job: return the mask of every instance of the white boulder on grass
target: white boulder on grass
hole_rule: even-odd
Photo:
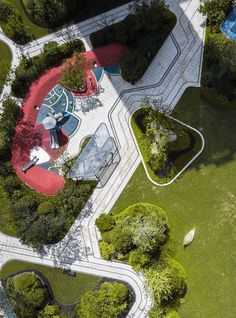
[[[193,241],[195,234],[195,228],[194,228],[186,234],[183,240],[183,244],[184,246],[188,245]]]

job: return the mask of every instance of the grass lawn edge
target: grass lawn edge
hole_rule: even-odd
[[[129,120],[129,126],[134,140],[139,153],[141,157],[142,163],[144,167],[145,172],[150,182],[157,186],[165,187],[166,186],[170,185],[188,168],[200,155],[203,151],[205,146],[205,140],[201,132],[197,129],[175,118],[171,116],[167,116],[173,120],[194,131],[200,136],[202,142],[200,150],[194,156],[175,176],[169,181],[165,183],[158,183],[152,179],[150,175],[144,158],[142,154],[142,152],[136,138],[135,134],[133,130],[132,123],[131,123],[134,113],[141,109],[141,107],[132,112],[130,117]]]
[[[91,289],[95,288],[98,283],[103,279],[95,274],[89,274],[81,271],[76,271],[77,278],[71,277],[59,272],[63,270],[62,268],[55,268],[53,265],[40,263],[36,260],[30,261],[17,258],[12,259],[8,260],[0,267],[0,281],[18,273],[29,270],[36,271],[40,272],[48,281],[53,292],[54,299],[63,306],[75,306],[80,300],[83,294],[84,294]],[[77,282],[76,285],[79,285],[79,280],[89,279],[89,277],[92,277],[92,280],[88,282],[87,287],[84,288],[85,284],[81,285],[82,289],[75,290],[75,282]],[[59,292],[61,284],[65,284],[70,285],[70,280],[72,283],[71,290],[70,294],[67,288],[67,293],[62,293],[60,290]],[[58,278],[60,275],[64,275],[61,277],[65,277],[64,280],[59,282]],[[9,266],[16,266],[15,270],[8,270]],[[54,270],[56,274],[52,274]],[[67,297],[62,295],[67,294]]]

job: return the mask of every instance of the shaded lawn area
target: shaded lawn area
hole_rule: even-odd
[[[52,32],[54,31],[51,29],[40,27],[33,23],[31,21],[27,16],[24,11],[22,6],[20,0],[7,0],[7,1],[15,6],[18,13],[22,16],[24,25],[30,30],[30,35],[33,35],[33,37],[38,38],[39,38]]]
[[[98,4],[98,3],[91,0],[89,4],[86,8],[85,10],[80,10],[77,14],[75,18],[70,22],[75,23],[77,23],[81,21],[83,21],[103,12],[110,10],[121,5],[130,1],[131,0],[117,0],[109,1],[111,0],[102,1],[102,3]],[[22,5],[20,0],[7,0],[7,1],[15,6],[19,14],[22,16],[23,20],[25,26],[29,28],[30,32],[30,35],[33,35],[33,37],[38,38],[42,37],[55,31],[57,30],[55,29],[48,28],[44,27],[41,27],[31,21],[25,13],[25,12]],[[23,2],[26,6],[26,0],[23,0]],[[4,29],[4,25],[0,25],[3,26]]]
[[[87,291],[92,290],[101,279],[100,277],[78,273],[77,273],[75,277],[71,277],[67,275],[65,275],[61,269],[56,269],[49,267],[41,265],[26,262],[18,261],[10,261],[3,266],[0,272],[0,279],[3,279],[10,275],[20,271],[31,269],[32,270],[36,270],[42,273],[49,281],[55,297],[58,301],[64,305],[70,305],[80,301],[81,298]]]
[[[192,88],[187,90],[171,115],[197,128],[202,127],[206,143],[205,150],[201,155],[175,183],[167,187],[157,187],[150,183],[141,164],[138,168],[113,208],[112,213],[118,213],[130,205],[140,201],[156,204],[165,209],[169,217],[171,232],[169,247],[174,255],[186,269],[188,276],[187,284],[188,290],[180,309],[180,318],[225,318],[234,318],[236,307],[235,303],[236,285],[236,256],[235,252],[236,236],[236,186],[235,182],[236,166],[236,139],[235,110],[221,108],[211,105],[200,96],[200,89]],[[182,244],[184,236],[192,227],[196,227],[196,237],[192,245],[184,250]]]
[[[7,45],[4,42],[0,41],[0,70],[1,68],[0,76],[0,95],[1,93],[6,80],[8,74],[10,70],[11,64],[11,59],[12,57],[11,52]]]

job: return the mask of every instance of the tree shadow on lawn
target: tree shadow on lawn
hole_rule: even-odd
[[[236,149],[236,109],[230,108],[221,108],[216,105],[212,105],[205,100],[201,93],[200,89],[196,88],[188,88],[171,115],[176,118],[198,129],[202,132],[205,142],[205,147],[203,152],[194,163],[194,167],[197,168],[202,167],[202,165],[206,165],[213,164],[217,166],[220,166],[235,159]]]

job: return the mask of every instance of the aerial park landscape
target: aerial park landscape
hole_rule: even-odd
[[[141,1],[105,0],[95,4],[94,0],[82,1],[53,0],[49,2],[38,0],[0,0],[0,61],[2,72],[0,76],[0,310],[0,316],[14,318],[84,318],[147,317],[152,318],[203,317],[230,318],[235,316],[234,304],[235,284],[235,202],[236,190],[233,177],[236,168],[235,151],[235,56],[236,46],[235,9],[233,0]]]

